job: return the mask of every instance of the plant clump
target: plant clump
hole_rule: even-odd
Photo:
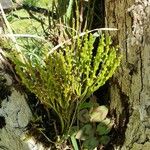
[[[52,21],[54,19],[50,17],[48,18],[53,22],[47,26],[51,29],[44,40],[36,36],[30,36],[24,39],[15,39],[12,34],[12,50],[3,54],[7,57],[14,63],[16,72],[20,77],[21,81],[31,92],[35,94],[43,105],[48,109],[52,109],[58,116],[60,120],[61,130],[60,136],[63,137],[68,136],[74,123],[78,120],[78,113],[81,107],[89,97],[105,83],[114,73],[120,63],[121,57],[119,53],[118,46],[114,46],[110,36],[99,33],[100,29],[91,30],[85,25],[80,24],[80,13],[77,0],[74,2],[70,0],[65,15],[57,20]],[[93,138],[96,146],[98,143],[94,134],[98,134],[100,139],[101,143],[105,144],[109,140],[107,136],[105,136],[110,130],[105,126],[112,123],[105,119],[108,111],[105,107],[100,106],[95,108],[96,110],[91,111],[86,114],[90,117],[90,122],[100,122],[93,133]],[[88,131],[94,127],[90,124],[86,124],[82,130]],[[71,13],[74,8],[76,9],[75,14]],[[98,115],[102,112],[101,117]],[[88,142],[88,138],[84,143]],[[75,2],[75,7],[72,6]],[[83,27],[84,31],[81,31]]]
[[[82,148],[85,149],[92,150],[100,145],[101,146],[106,145],[109,143],[110,139],[109,134],[114,124],[114,121],[107,117],[108,113],[108,108],[105,106],[104,105],[100,106],[99,105],[97,102],[93,102],[89,101],[90,102],[85,102],[82,106],[80,111],[79,109],[78,115],[79,125],[77,126],[73,126],[71,131],[72,141],[75,143],[77,143],[77,139],[78,140],[82,141]]]
[[[99,39],[99,43],[96,51],[96,55],[94,57],[93,54],[94,46],[93,46],[96,39],[92,34],[88,35],[87,32],[84,37],[79,37],[75,40],[72,40],[71,44],[64,45],[52,53],[47,57],[47,51],[45,54],[45,49],[41,48],[42,56],[35,55],[31,60],[29,56],[22,53],[23,61],[21,61],[14,51],[10,53],[9,58],[15,63],[16,67],[16,71],[21,78],[23,84],[25,84],[27,88],[35,94],[46,107],[51,108],[57,113],[60,118],[61,123],[63,132],[65,126],[67,131],[72,120],[72,116],[79,105],[85,101],[88,97],[108,80],[113,74],[120,62],[120,57],[117,56],[117,48],[111,45],[112,43],[110,37],[105,38],[103,34]]]

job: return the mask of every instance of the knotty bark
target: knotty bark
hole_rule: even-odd
[[[148,0],[105,0],[106,24],[107,27],[116,27],[120,30],[117,32],[112,32],[110,33],[119,44],[123,55],[121,65],[111,81],[111,105],[110,105],[112,114],[115,114],[117,127],[118,137],[116,141],[116,147],[120,147],[121,150],[148,150],[150,146],[150,74],[150,26],[150,1]]]

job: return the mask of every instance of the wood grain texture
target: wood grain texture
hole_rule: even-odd
[[[124,145],[119,148],[125,150],[148,150],[148,146],[150,146],[150,116],[149,112],[150,106],[150,53],[150,26],[149,28],[150,20],[150,0],[106,0],[105,4],[106,18],[106,23],[107,27],[115,27],[120,30],[116,33],[110,33],[116,39],[120,46],[123,56],[122,62],[120,67],[114,76],[112,80],[111,89],[111,110],[116,113],[117,120],[116,122],[120,129],[120,134],[124,134],[124,138],[122,144]],[[121,133],[121,127],[123,131]]]

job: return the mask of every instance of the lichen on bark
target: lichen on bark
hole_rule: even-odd
[[[0,112],[0,149],[15,150],[29,150],[28,146],[29,145],[24,142],[21,139],[22,136],[25,135],[25,128],[27,125],[32,116],[32,114],[24,96],[24,95],[19,92],[13,87],[12,82],[12,78],[5,72],[5,68],[2,62],[2,59],[4,62],[4,60],[0,54],[0,69],[1,67],[0,76],[1,77],[0,84],[0,99],[1,103]]]

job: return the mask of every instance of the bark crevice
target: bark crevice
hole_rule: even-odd
[[[123,56],[122,60],[121,65],[116,73],[112,79],[118,81],[111,85],[111,109],[116,111],[116,118],[120,118],[125,112],[127,116],[123,116],[126,121],[123,127],[126,127],[122,137],[123,139],[125,136],[124,143],[118,147],[121,149],[124,150],[148,150],[150,145],[150,131],[149,127],[150,121],[149,116],[146,110],[148,108],[150,109],[150,76],[149,77],[150,71],[150,51],[149,53],[150,45],[149,38],[150,26],[149,28],[150,20],[150,0],[135,0],[137,1],[129,0],[130,1],[125,0],[119,1],[121,0],[107,0],[105,7],[106,11],[106,18],[108,27],[116,27],[119,29],[118,33],[111,33],[114,37],[118,39],[120,47],[124,49],[122,52]],[[121,102],[125,101],[122,97],[122,92],[126,96],[128,104]],[[124,108],[129,110],[125,111]]]

